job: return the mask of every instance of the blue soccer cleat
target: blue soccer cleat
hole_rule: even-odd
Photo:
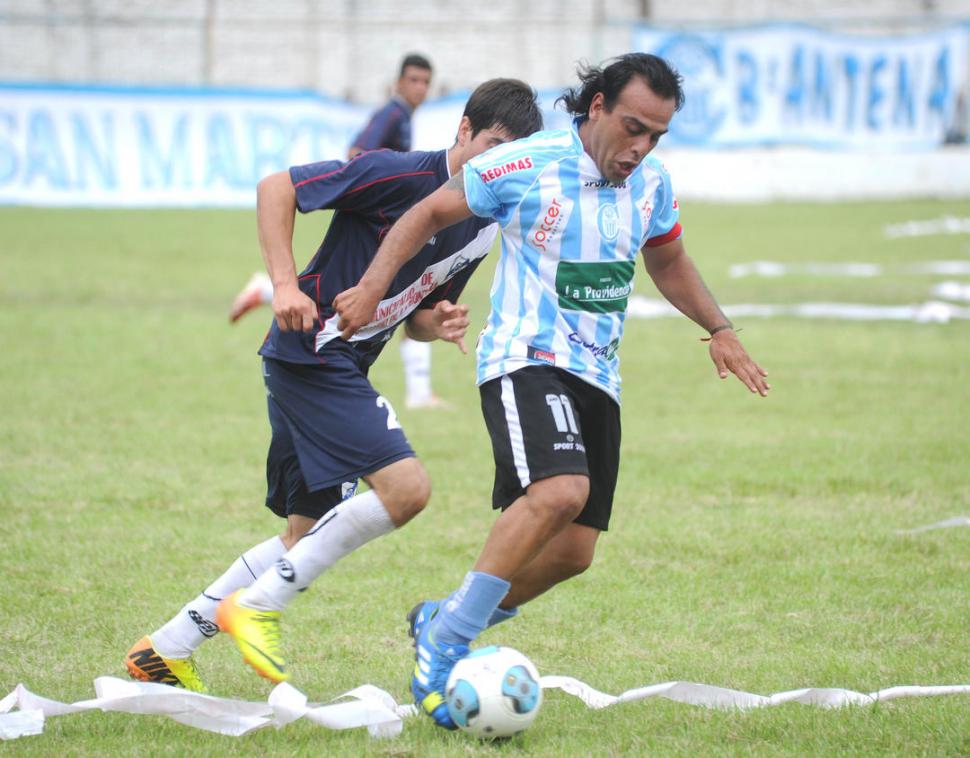
[[[444,694],[449,676],[457,661],[469,654],[469,645],[438,645],[434,640],[435,625],[428,623],[428,617],[421,618],[421,612],[430,602],[417,607],[418,613],[408,616],[412,631],[416,631],[415,640],[415,665],[411,681],[412,694],[418,707],[433,719],[436,725],[446,729],[453,730],[457,728],[449,713]]]
[[[422,601],[415,605],[407,615],[408,629],[408,634],[416,648],[418,638],[424,626],[437,612],[440,603],[437,601],[429,601]]]

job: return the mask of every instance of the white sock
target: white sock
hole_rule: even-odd
[[[205,640],[214,636],[219,632],[215,622],[215,608],[222,599],[238,589],[248,586],[261,574],[271,567],[285,552],[285,547],[279,536],[274,537],[253,547],[234,562],[229,569],[196,598],[188,603],[168,622],[150,635],[154,649],[165,658],[188,658]]]
[[[431,381],[431,342],[423,342],[406,338],[402,338],[400,345],[401,356],[404,368],[406,396],[406,403],[410,405],[418,405],[425,402],[432,396]]]
[[[291,550],[281,557],[274,568],[264,572],[238,599],[241,605],[261,610],[283,610],[297,593],[342,558],[368,542],[393,530],[394,526],[388,513],[374,491],[369,491],[344,501],[322,517],[316,524]]]

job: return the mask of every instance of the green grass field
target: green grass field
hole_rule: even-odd
[[[873,691],[893,684],[970,684],[970,529],[957,527],[904,537],[896,532],[970,513],[970,324],[857,323],[787,319],[744,321],[742,337],[774,385],[769,399],[753,398],[737,381],[718,382],[695,327],[684,319],[629,320],[623,346],[624,444],[613,522],[590,571],[529,605],[518,619],[481,637],[525,650],[543,673],[572,675],[607,693],[672,680],[700,682],[765,694],[810,686]],[[69,702],[93,697],[93,678],[123,674],[126,648],[170,616],[247,548],[280,527],[262,504],[268,427],[256,348],[269,321],[266,311],[229,328],[225,314],[238,286],[260,265],[252,211],[106,211],[4,208],[0,210],[0,399],[0,698],[21,681],[37,694]],[[436,730],[427,719],[408,719],[400,739],[377,742],[361,730],[336,733],[302,722],[236,739],[195,730],[158,717],[89,713],[49,719],[45,734],[3,744],[3,755],[329,755],[970,754],[970,695],[904,700],[834,711],[793,704],[751,712],[723,712],[656,699],[595,711],[555,690],[529,733],[497,747]],[[284,642],[297,686],[318,703],[368,681],[406,702],[411,656],[403,616],[416,600],[449,592],[473,563],[490,522],[491,451],[478,408],[472,360],[449,345],[434,346],[434,384],[454,409],[419,413],[405,411],[398,351],[392,347],[371,376],[392,401],[435,484],[430,506],[418,520],[339,564],[291,607],[284,621]],[[939,277],[729,279],[729,264],[755,260],[908,262],[970,258],[966,235],[884,240],[884,223],[970,214],[970,203],[719,206],[686,204],[686,244],[721,303],[820,300],[884,303],[921,303]],[[197,657],[214,694],[258,700],[271,688],[242,665],[230,640],[221,637],[203,647]],[[321,214],[299,220],[298,259],[308,257],[327,222]],[[466,292],[475,323],[484,318],[491,265]],[[636,290],[654,296],[641,270]]]

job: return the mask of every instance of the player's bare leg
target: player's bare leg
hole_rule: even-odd
[[[416,662],[411,682],[411,690],[416,702],[439,726],[454,730],[455,725],[448,712],[443,693],[449,675],[456,662],[468,653],[470,642],[494,619],[497,607],[509,591],[511,579],[535,559],[552,540],[576,518],[587,502],[589,491],[589,478],[581,475],[559,475],[531,484],[526,493],[505,510],[494,524],[474,570],[468,573],[461,588],[439,606],[434,617],[419,624],[417,615],[412,620],[412,631],[415,635]]]
[[[592,563],[600,530],[584,525],[571,523],[545,545],[537,556],[516,574],[511,581],[511,588],[499,607],[508,611],[514,609],[535,598],[558,584],[584,572]]]
[[[579,515],[586,503],[589,492],[589,478],[581,475],[559,475],[532,483],[525,494],[517,500],[499,516],[492,528],[473,570],[510,580],[526,567],[564,529]]]

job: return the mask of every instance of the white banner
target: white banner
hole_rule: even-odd
[[[256,183],[264,176],[298,163],[346,156],[347,147],[369,114],[369,109],[304,93],[190,89],[142,89],[99,87],[60,87],[0,85],[0,204],[115,206],[233,206],[254,204]]]
[[[844,148],[910,147],[917,148],[939,146],[953,121],[961,92],[966,100],[970,23],[928,33],[905,36],[869,36],[838,34],[806,26],[772,25],[728,30],[684,31],[639,26],[633,33],[633,49],[654,53],[669,60],[684,77],[686,104],[674,118],[664,143],[718,147],[789,144]]]

